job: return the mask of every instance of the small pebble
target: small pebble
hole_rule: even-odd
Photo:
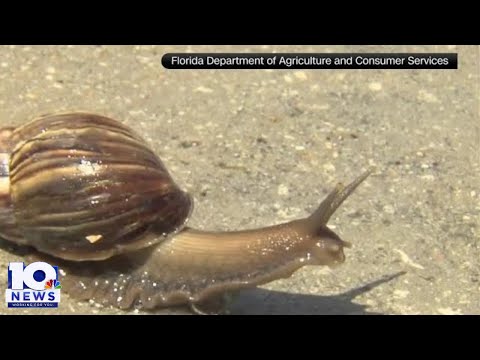
[[[394,296],[397,298],[402,299],[407,297],[410,293],[408,290],[402,290],[398,289],[394,291]]]
[[[278,186],[278,190],[277,191],[278,195],[285,196],[283,195],[288,195],[289,191],[288,187],[286,185],[282,184]]]
[[[388,214],[394,214],[395,212],[395,210],[393,206],[391,205],[385,205],[383,208],[384,212]]]
[[[439,101],[437,97],[433,94],[422,89],[418,91],[417,98],[418,100],[429,103],[438,103]]]
[[[297,71],[295,72],[294,73],[295,77],[300,80],[307,80],[307,78],[308,78],[306,73],[302,71]]]
[[[382,84],[379,82],[371,82],[368,86],[371,91],[377,92],[382,90]]]
[[[330,163],[327,163],[323,165],[323,169],[327,172],[333,172],[335,171],[335,167],[334,165]]]
[[[194,91],[196,92],[207,93],[212,93],[213,91],[213,89],[207,87],[201,86],[197,87]]]

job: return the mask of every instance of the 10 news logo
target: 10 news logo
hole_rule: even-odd
[[[58,266],[53,266],[45,262],[36,262],[32,263],[27,266],[22,262],[10,262],[8,269],[8,284],[6,292],[6,303],[8,308],[27,307],[34,307],[38,308],[49,307],[57,308],[60,301],[60,295],[61,285],[59,281],[58,270]]]

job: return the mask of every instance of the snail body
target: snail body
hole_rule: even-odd
[[[193,198],[177,185],[161,161],[135,132],[118,121],[96,114],[76,112],[41,116],[17,128],[0,128],[0,236],[11,242],[36,249],[33,257],[58,264],[62,270],[62,286],[67,293],[77,299],[92,299],[100,303],[127,309],[133,307],[150,309],[158,307],[190,305],[194,309],[203,304],[213,303],[227,293],[246,287],[251,287],[289,276],[300,267],[307,265],[336,265],[345,261],[343,248],[350,246],[326,226],[327,221],[340,205],[369,174],[365,173],[347,186],[339,184],[309,217],[259,229],[228,232],[213,232],[196,230],[186,226],[193,207]]]

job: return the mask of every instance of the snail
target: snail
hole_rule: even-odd
[[[190,307],[196,313],[214,313],[224,306],[223,298],[243,288],[253,287],[281,278],[286,278],[305,265],[335,266],[345,261],[343,248],[351,246],[326,226],[333,213],[369,174],[369,169],[346,187],[339,183],[314,212],[307,217],[258,229],[224,232],[213,232],[194,229],[186,225],[193,209],[193,197],[178,186],[160,159],[136,132],[119,121],[105,116],[84,112],[72,112],[40,116],[19,127],[0,129],[0,237],[12,243],[33,249],[31,258],[59,265],[63,289],[74,299],[89,300],[123,309],[148,309],[182,306]]]

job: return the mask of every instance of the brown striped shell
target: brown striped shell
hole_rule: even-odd
[[[161,161],[132,130],[119,122],[106,117],[87,113],[67,113],[42,116],[18,128],[0,130],[0,236],[15,242],[31,246],[42,252],[68,260],[101,260],[117,254],[146,247],[159,242],[183,228],[192,210],[193,204],[191,197],[177,186]]]

